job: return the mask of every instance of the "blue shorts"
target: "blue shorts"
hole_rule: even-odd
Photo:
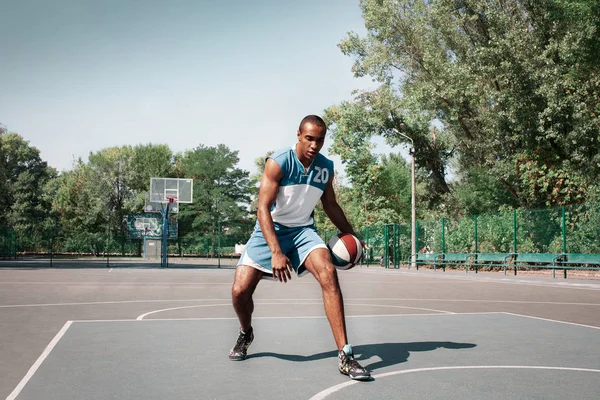
[[[325,244],[318,234],[315,226],[288,227],[275,223],[275,232],[277,237],[282,251],[290,260],[294,270],[298,276],[303,275],[308,272],[304,264],[305,260],[312,251],[319,248],[327,248]],[[272,268],[271,261],[272,253],[268,246],[258,223],[255,230],[248,241],[242,255],[239,260],[237,265],[248,265],[264,272],[268,274],[272,274]]]

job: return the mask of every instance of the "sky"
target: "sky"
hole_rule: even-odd
[[[356,79],[351,71],[353,59],[342,54],[337,45],[351,31],[361,34],[366,33],[357,0],[169,0],[0,0],[0,122],[40,150],[42,159],[60,171],[71,170],[74,160],[81,158],[86,161],[89,154],[111,146],[165,143],[175,152],[222,144],[239,153],[239,168],[255,173],[254,160],[273,150],[295,144],[298,124],[306,114],[322,114],[327,107],[350,99],[354,89],[373,89],[378,85],[369,78]],[[380,145],[381,152],[389,152],[389,147]],[[329,155],[327,142],[323,154]],[[339,158],[333,157],[339,169]]]

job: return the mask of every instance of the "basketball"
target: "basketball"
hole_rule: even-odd
[[[357,237],[347,233],[341,233],[331,237],[327,244],[331,254],[332,261],[335,267],[340,270],[348,270],[355,266],[361,259],[363,252],[362,244]]]

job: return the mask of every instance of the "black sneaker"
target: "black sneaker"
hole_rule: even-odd
[[[253,331],[252,327],[247,331],[249,332],[244,332],[240,329],[236,344],[234,346],[230,351],[229,355],[229,359],[233,361],[240,361],[245,359],[247,354],[247,350],[254,338]]]
[[[347,344],[339,351],[338,356],[338,366],[340,373],[347,375],[352,379],[357,380],[363,380],[361,381],[371,380],[371,376],[370,372],[361,366],[354,358],[352,349],[351,345]]]

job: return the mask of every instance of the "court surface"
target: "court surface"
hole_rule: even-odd
[[[596,399],[600,390],[600,279],[554,279],[543,276],[505,276],[499,273],[466,273],[462,271],[388,270],[377,267],[359,268],[339,273],[346,306],[348,333],[358,359],[375,377],[371,382],[356,382],[338,373],[335,345],[323,310],[320,287],[310,275],[284,284],[266,280],[260,283],[255,296],[255,338],[246,361],[232,362],[226,357],[237,336],[238,323],[229,300],[234,269],[224,261],[222,268],[171,264],[169,269],[129,267],[119,268],[77,268],[76,263],[67,268],[32,268],[0,262],[0,399],[309,399]]]

